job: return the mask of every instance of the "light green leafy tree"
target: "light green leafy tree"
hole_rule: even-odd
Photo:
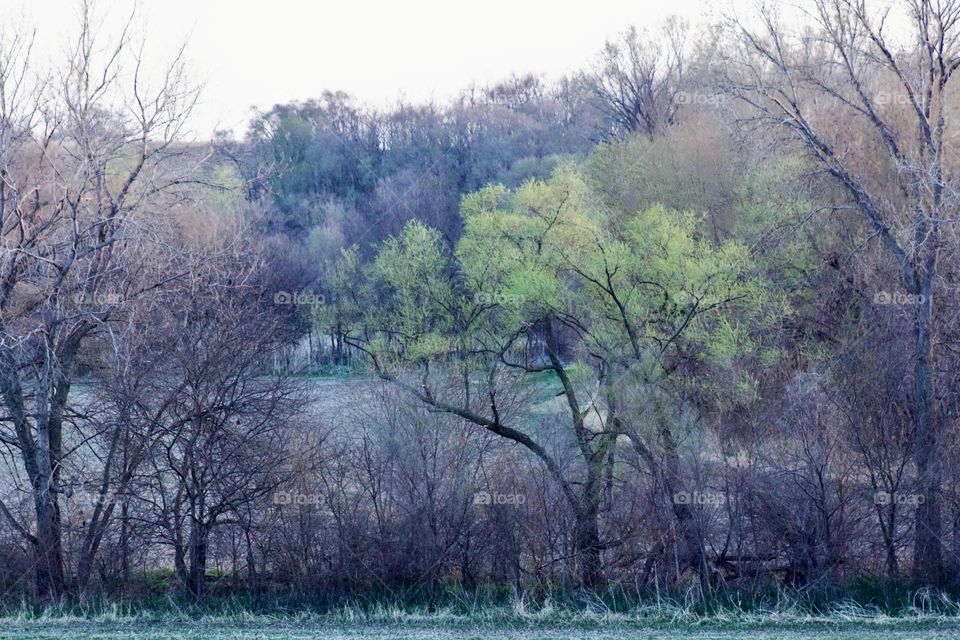
[[[426,404],[525,446],[542,462],[565,496],[575,523],[572,539],[577,576],[583,584],[594,586],[604,581],[602,553],[606,543],[599,523],[605,500],[612,499],[617,445],[625,436],[655,470],[668,493],[675,489],[674,467],[654,456],[626,405],[664,382],[693,359],[719,366],[734,354],[753,348],[744,324],[764,306],[764,288],[752,277],[748,249],[732,241],[716,246],[698,232],[702,221],[696,214],[655,207],[627,216],[604,209],[577,171],[563,167],[548,181],[529,181],[514,191],[492,185],[463,198],[464,235],[451,252],[438,233],[412,221],[398,237],[385,241],[373,263],[343,281],[358,301],[345,330],[347,343],[367,352],[379,376],[401,385]],[[532,404],[550,405],[566,418],[550,429],[537,428],[529,415]],[[683,560],[697,571],[706,563],[693,531]],[[557,441],[568,442],[576,453],[575,467],[562,464],[554,450]],[[685,528],[693,525],[687,505],[678,505],[677,517]],[[676,452],[669,429],[661,425],[658,437]]]

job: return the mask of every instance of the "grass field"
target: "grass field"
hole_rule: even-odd
[[[870,639],[909,640],[960,639],[960,603],[946,596],[919,592],[892,612],[848,601],[813,608],[794,598],[780,598],[761,607],[714,603],[711,607],[665,598],[615,610],[592,598],[577,603],[546,600],[533,603],[519,597],[509,604],[469,604],[427,607],[389,603],[319,607],[317,602],[277,603],[259,611],[248,602],[226,600],[204,607],[171,599],[146,607],[125,603],[86,602],[37,609],[26,604],[0,612],[0,640],[163,640],[186,639],[250,640],[363,639],[388,640],[575,640],[684,640],[865,640]]]
[[[928,640],[960,637],[960,624],[830,624],[743,626],[668,626],[600,625],[588,628],[565,626],[504,626],[486,625],[472,626],[425,624],[354,624],[340,625],[252,620],[245,623],[216,623],[212,621],[180,622],[125,622],[45,621],[0,623],[0,638],[39,640],[119,639],[152,640],[194,639],[251,640],[312,639],[335,640],[345,639],[412,640],[472,639],[561,640],[677,639],[706,640],[787,640],[818,639],[855,640],[865,639]]]
[[[503,614],[455,615],[443,612],[413,615],[396,611],[382,611],[373,615],[347,610],[330,615],[298,614],[266,615],[244,614],[190,617],[172,612],[160,615],[95,615],[91,617],[67,615],[13,616],[0,618],[0,639],[49,640],[165,640],[182,639],[259,640],[304,639],[453,640],[496,639],[535,640],[618,640],[622,639],[695,640],[859,640],[863,639],[918,640],[960,638],[960,617],[938,615],[920,615],[895,618],[878,614],[866,615],[833,614],[819,617],[775,614],[756,615],[737,619],[723,616],[693,619],[602,614],[578,614],[572,617]]]

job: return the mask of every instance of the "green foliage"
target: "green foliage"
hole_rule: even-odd
[[[462,303],[453,281],[449,256],[445,252],[440,234],[417,221],[406,224],[400,236],[387,239],[367,271],[367,285],[371,294],[364,312],[368,325],[383,328],[394,338],[393,342],[384,341],[377,343],[377,351],[382,352],[391,346],[399,346],[405,357],[413,361],[423,360],[448,351],[458,325],[459,309]]]
[[[518,334],[552,316],[575,330],[579,338],[568,353],[595,372],[597,356],[635,382],[662,381],[678,363],[691,358],[719,368],[759,348],[753,338],[753,324],[761,321],[769,298],[762,281],[755,276],[748,247],[730,240],[715,245],[701,231],[705,222],[701,214],[671,210],[659,205],[632,214],[610,210],[573,166],[561,165],[548,180],[529,180],[514,191],[494,184],[462,198],[464,233],[452,252],[448,251],[439,233],[414,220],[399,235],[383,242],[375,259],[365,270],[359,267],[355,253],[345,252],[339,270],[339,289],[360,292],[365,301],[354,305],[352,315],[382,363],[419,362],[477,349],[503,349]],[[741,390],[753,388],[749,382],[738,386]]]
[[[447,105],[401,103],[387,111],[361,108],[347,94],[326,92],[318,100],[278,105],[254,118],[249,131],[250,152],[242,169],[259,195],[269,196],[267,213],[270,226],[302,237],[318,224],[344,228],[345,242],[379,241],[415,216],[452,235],[456,235],[456,206],[461,195],[496,180],[513,187],[532,177],[546,179],[563,158],[578,157],[590,151],[597,115],[580,95],[586,88],[570,86],[564,94],[547,94],[536,78],[528,77],[517,87],[507,83],[486,88],[469,100]],[[347,212],[357,212],[357,220],[346,219]]]
[[[754,347],[739,318],[728,314],[733,309],[755,313],[763,288],[750,271],[750,254],[744,245],[729,241],[715,247],[699,233],[704,221],[700,215],[655,206],[629,217],[603,208],[579,174],[564,166],[548,182],[530,181],[511,194],[500,187],[490,187],[464,199],[465,230],[456,252],[468,288],[481,299],[498,301],[505,330],[514,329],[517,322],[533,322],[546,314],[575,318],[584,331],[584,348],[603,351],[618,361],[647,368],[642,377],[654,379],[664,376],[662,356],[699,343],[703,355],[716,365]],[[517,309],[512,313],[502,313],[511,301]]]
[[[168,592],[176,583],[176,574],[172,569],[166,568],[159,568],[146,571],[139,576],[148,592],[152,594],[163,594]]]
[[[501,173],[499,177],[501,182],[509,188],[516,188],[531,179],[546,181],[562,165],[582,161],[581,157],[568,154],[562,155],[552,155],[543,157],[537,156],[530,156],[521,158],[512,164],[508,170]]]
[[[586,173],[597,194],[611,210],[631,215],[657,205],[680,211],[694,211],[704,217],[704,223],[697,232],[718,239],[730,237],[736,225],[735,210],[741,201],[740,184],[742,175],[749,170],[721,122],[704,115],[699,115],[671,128],[652,141],[641,135],[599,145],[587,160]]]

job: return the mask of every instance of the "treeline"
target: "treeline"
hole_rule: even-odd
[[[254,199],[264,196],[276,219],[270,219],[275,231],[296,235],[314,235],[316,240],[363,238],[367,243],[380,241],[412,217],[427,220],[453,237],[459,232],[457,210],[460,196],[494,180],[518,184],[532,176],[547,177],[560,157],[587,152],[601,131],[584,89],[570,80],[551,87],[532,75],[464,94],[453,104],[400,105],[383,114],[359,107],[345,93],[326,93],[321,99],[300,104],[280,105],[254,118],[239,164]]]
[[[243,141],[222,135],[206,146],[181,141],[196,95],[177,60],[151,94],[116,70],[140,68],[130,43],[99,44],[90,11],[61,73],[37,76],[28,39],[20,35],[0,48],[0,139],[0,436],[4,462],[0,496],[0,583],[7,598],[146,597],[163,593],[346,596],[452,589],[549,592],[628,585],[639,593],[684,590],[704,597],[729,590],[777,588],[838,593],[864,578],[918,587],[954,587],[960,574],[960,498],[957,469],[957,152],[953,74],[960,59],[960,4],[912,0],[904,5],[913,35],[897,41],[883,29],[884,14],[856,1],[816,0],[798,27],[769,10],[692,35],[677,21],[655,34],[627,30],[579,74],[549,84],[529,75],[466,91],[451,103],[371,110],[338,93],[257,114]]]
[[[598,142],[636,133],[651,140],[659,130],[673,122],[686,97],[699,101],[703,96],[679,96],[685,25],[671,21],[661,37],[627,31],[619,42],[612,42],[584,71],[549,82],[533,75],[515,75],[491,86],[472,86],[447,103],[414,104],[401,102],[385,110],[367,109],[342,92],[326,92],[316,100],[277,106],[252,118],[244,143],[231,142],[225,134],[219,150],[236,165],[251,201],[268,206],[269,230],[302,239],[327,249],[332,245],[359,245],[365,250],[398,231],[408,219],[420,219],[455,241],[461,230],[459,198],[492,182],[515,187],[532,178],[545,179],[564,160],[581,162]],[[699,51],[694,70],[707,52]]]

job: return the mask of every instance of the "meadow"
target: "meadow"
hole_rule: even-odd
[[[863,639],[930,640],[938,638],[956,638],[960,633],[960,617],[956,613],[912,608],[894,616],[852,604],[838,605],[818,615],[788,607],[777,611],[744,612],[725,608],[706,614],[673,604],[643,607],[620,613],[596,610],[573,611],[548,605],[533,609],[518,603],[511,606],[485,608],[473,611],[410,609],[384,606],[367,608],[346,607],[325,613],[304,612],[254,613],[243,611],[204,613],[188,610],[126,611],[115,606],[109,610],[46,611],[36,614],[25,611],[0,617],[0,638],[42,640],[112,640],[117,639],[156,640],[177,639],[272,640],[372,638],[388,640],[458,640],[496,638],[520,640],[680,639],[721,640],[749,637],[753,640],[858,640]]]

